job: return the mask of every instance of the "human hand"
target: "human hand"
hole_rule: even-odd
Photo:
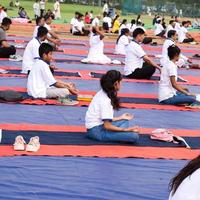
[[[139,133],[140,131],[140,127],[138,126],[133,126],[135,127],[130,127],[125,129],[125,132],[134,132]]]
[[[135,116],[128,113],[125,113],[121,116],[122,120],[129,120],[129,121],[133,119],[134,117]]]

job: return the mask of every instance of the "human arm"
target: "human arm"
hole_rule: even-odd
[[[170,76],[170,81],[172,85],[173,88],[182,93],[186,95],[197,96],[194,94],[190,93],[188,89],[183,87],[178,84],[177,83],[175,77],[176,76]]]
[[[55,87],[62,88],[67,88],[70,92],[72,94],[76,95],[80,92],[79,91],[76,87],[75,84],[71,83],[72,82],[66,83],[61,81],[57,81],[55,85]]]
[[[160,71],[161,71],[161,67],[158,65],[150,58],[146,55],[144,56],[143,57],[144,61],[148,63],[156,68]]]
[[[10,47],[10,46],[6,40],[2,41],[1,42],[1,46],[6,48]]]

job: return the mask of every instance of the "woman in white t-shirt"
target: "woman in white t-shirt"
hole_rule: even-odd
[[[87,129],[87,137],[96,140],[100,141],[121,142],[137,143],[139,136],[137,133],[139,131],[139,127],[135,126],[136,127],[129,127],[129,121],[133,119],[133,116],[127,113],[122,115],[119,117],[114,117],[114,110],[118,110],[120,107],[119,97],[118,99],[117,94],[120,88],[122,77],[121,72],[114,70],[110,70],[104,75],[102,77],[100,82],[102,90],[99,91],[94,97],[87,111],[85,119],[85,125]]]
[[[97,28],[93,27],[92,30],[92,32],[90,38],[90,47],[89,51],[88,56],[87,58],[81,60],[81,62],[86,63],[104,64],[111,64],[112,62],[113,61],[109,58],[103,53],[104,49],[104,44],[103,40],[104,38],[104,34]]]
[[[170,184],[171,192],[169,198],[169,200],[199,200],[200,198],[200,155],[199,156],[188,163],[176,176],[172,179]]]
[[[119,31],[119,35],[121,35],[121,31],[126,28],[127,28],[127,19],[123,19],[122,23],[120,24]]]
[[[132,34],[133,32],[136,28],[137,28],[136,21],[137,20],[133,19],[132,18],[131,23],[127,24],[127,27]]]
[[[196,100],[196,95],[191,93],[190,93],[188,89],[181,86],[177,83],[178,76],[177,71],[177,67],[176,62],[179,60],[181,51],[180,50],[177,46],[173,45],[168,48],[168,55],[169,59],[165,61],[161,71],[161,76],[159,86],[159,102],[165,104],[173,105],[190,104],[194,103]]]
[[[104,12],[103,15],[103,24],[102,25],[103,29],[105,32],[109,32],[109,31],[112,26],[112,20],[108,15],[108,13]]]
[[[122,30],[121,33],[121,34],[118,38],[116,42],[115,53],[115,54],[119,54],[124,55],[126,54],[126,48],[129,43],[129,38],[130,32],[128,28],[126,28]]]

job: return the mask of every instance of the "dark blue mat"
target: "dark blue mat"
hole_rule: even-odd
[[[38,136],[40,137],[40,142],[41,144],[50,145],[119,145],[119,143],[115,142],[108,142],[98,141],[92,140],[86,137],[85,133],[76,132],[72,133],[68,132],[58,132],[36,131],[11,131],[3,130],[1,145],[9,145],[13,144],[16,136],[21,135],[22,135],[27,143],[28,143],[31,137]],[[149,135],[145,135],[141,134],[140,137],[139,141],[136,145],[135,143],[134,146],[151,147],[181,147],[185,146],[182,143],[178,144],[169,143],[160,141],[152,140],[151,140]],[[200,138],[198,137],[184,137],[190,146],[194,149],[200,149]],[[134,144],[130,144],[120,143],[120,145],[132,145]]]

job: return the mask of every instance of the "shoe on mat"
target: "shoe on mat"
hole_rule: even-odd
[[[19,55],[12,55],[9,57],[9,61],[18,61],[16,62],[21,61],[22,61],[22,57]]]
[[[14,147],[14,150],[19,151],[24,151],[25,149],[25,145],[26,143],[24,139],[21,135],[20,135],[16,137],[15,140],[14,145],[13,143]]]
[[[75,100],[73,100],[69,98],[59,98],[58,101],[59,102],[65,105],[74,106],[72,105],[77,105],[79,102]]]
[[[26,147],[26,151],[31,152],[37,152],[40,148],[40,146],[39,137],[37,136],[33,137],[31,137],[29,142]]]

